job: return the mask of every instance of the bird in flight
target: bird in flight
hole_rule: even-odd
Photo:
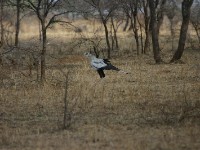
[[[95,56],[88,52],[84,53],[84,54],[90,61],[91,66],[97,71],[100,77],[100,78],[104,78],[105,76],[104,70],[110,70],[121,71],[127,74],[127,72],[123,71],[116,67],[112,65],[110,61],[108,59],[104,59],[96,58]]]

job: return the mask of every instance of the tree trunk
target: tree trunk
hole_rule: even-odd
[[[138,5],[138,0],[136,0],[135,4],[134,5],[134,12],[132,8],[131,7],[131,11],[133,18],[133,31],[135,36],[137,51],[137,55],[139,55],[140,54],[139,49],[140,49],[139,38],[138,34],[137,21],[137,15],[138,11],[137,13]]]
[[[142,25],[139,20],[139,17],[137,17],[137,20],[139,25],[140,33],[140,37],[141,49],[141,53],[144,54],[144,50],[143,37],[143,32],[142,27],[143,29]]]
[[[40,20],[38,20],[38,24],[39,34],[39,40],[41,43],[42,39],[41,28]]]
[[[112,18],[111,21],[110,30],[111,44],[111,48],[112,52],[114,48],[114,42],[115,44],[114,40],[113,31],[114,33],[113,29]]]
[[[1,41],[0,46],[3,46],[5,41],[4,40],[4,27],[3,23],[4,9],[4,0],[0,0],[1,5],[0,9],[1,13],[0,19],[1,19],[0,27],[1,25],[1,40],[0,43]]]
[[[196,34],[198,38],[199,44],[200,42],[200,27],[194,27]]]
[[[158,26],[157,28],[158,32],[157,30],[159,36],[160,31],[160,28],[163,22],[164,17],[164,13],[163,15],[164,11],[163,13],[165,2],[166,4],[166,0],[162,0],[160,6],[160,8],[157,14],[157,23],[158,21],[157,25],[158,23],[157,27]]]
[[[157,64],[158,64],[163,62],[160,55],[160,50],[158,38],[158,29],[156,17],[156,3],[154,0],[149,2],[150,14],[151,17],[150,24],[151,29],[152,33],[152,39],[153,49],[154,59]]]
[[[172,51],[174,51],[174,41],[175,33],[174,28],[174,24],[172,19],[170,19],[170,29],[171,33],[172,43],[171,42],[172,46]]]
[[[107,47],[107,55],[108,59],[111,58],[111,53],[110,55],[111,51],[110,53],[111,49],[111,48],[109,40],[109,34],[107,26],[107,24],[104,20],[103,23],[103,24],[105,32],[106,39]]]
[[[188,27],[190,19],[190,15],[191,11],[190,9],[193,3],[193,0],[184,0],[182,3],[182,15],[183,19],[181,27],[180,35],[179,40],[179,44],[177,50],[174,55],[170,62],[174,62],[181,59],[184,49],[187,35]]]
[[[41,21],[42,31],[42,45],[41,60],[41,84],[44,84],[45,80],[45,76],[46,66],[46,47],[47,41],[46,32],[45,21],[43,20]]]
[[[117,28],[114,23],[113,17],[111,17],[111,22],[113,30],[114,36],[115,45],[116,49],[119,49],[119,47],[117,35]]]
[[[145,55],[148,50],[150,45],[149,40],[149,19],[150,21],[149,16],[148,10],[149,0],[147,0],[146,4],[145,1],[146,0],[141,1],[143,2],[144,13],[145,27],[145,36],[146,34],[144,49],[144,53]]]
[[[150,41],[149,36],[149,24],[148,26],[147,25],[145,22],[145,37],[146,35],[145,39],[144,52],[144,54],[148,53],[146,52],[149,51],[150,47],[150,43],[149,39]],[[148,21],[148,25],[149,23]]]
[[[17,11],[17,15],[16,26],[15,39],[15,46],[18,46],[19,41],[19,37],[20,23],[20,1],[22,0],[17,0],[17,6],[16,4]]]
[[[130,15],[126,14],[126,21],[125,25],[123,29],[124,33],[126,31],[129,23],[129,16]]]

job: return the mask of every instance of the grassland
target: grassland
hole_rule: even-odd
[[[40,150],[49,149],[72,149],[76,150],[83,149],[131,149],[140,150],[171,149],[175,150],[190,149],[194,150],[200,148],[200,52],[190,49],[186,49],[183,58],[184,63],[180,64],[169,64],[155,65],[152,54],[136,56],[133,52],[127,54],[126,50],[132,46],[125,43],[126,39],[120,43],[123,50],[117,53],[112,59],[113,64],[121,68],[130,72],[130,74],[122,74],[115,72],[106,72],[106,78],[100,80],[95,71],[91,70],[87,61],[81,54],[89,48],[84,47],[70,51],[70,44],[65,44],[68,34],[59,44],[58,38],[52,34],[50,43],[48,47],[49,56],[55,53],[56,59],[52,57],[47,57],[47,81],[44,86],[40,86],[36,80],[36,72],[34,69],[31,76],[24,76],[29,73],[28,69],[19,70],[12,67],[1,67],[1,74],[2,82],[0,90],[0,149],[35,149]],[[60,70],[62,69],[66,73],[70,70],[68,82],[68,96],[67,94],[68,107],[67,120],[70,126],[67,130],[63,130],[64,101],[65,85],[65,77]],[[169,46],[160,44],[165,48],[162,52],[163,58],[168,61],[172,53],[168,48]],[[29,46],[38,45],[32,43],[28,39]]]

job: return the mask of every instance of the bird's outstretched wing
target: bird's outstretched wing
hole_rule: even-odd
[[[105,76],[103,69],[98,69],[97,71],[100,77],[100,78],[104,78]]]

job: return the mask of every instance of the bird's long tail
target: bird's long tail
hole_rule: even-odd
[[[110,69],[120,72],[120,73],[129,74],[129,72],[123,70],[116,67],[112,65],[110,65]]]
[[[112,65],[110,65],[111,70],[119,71],[122,70]]]
[[[126,74],[130,74],[131,73],[120,69],[119,72],[122,73]]]
[[[111,64],[110,64],[102,69],[107,70],[114,70],[125,74],[129,74],[130,72],[125,71],[116,67]]]

